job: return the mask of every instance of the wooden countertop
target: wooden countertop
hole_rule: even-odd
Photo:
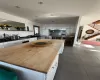
[[[44,47],[34,47],[30,44],[32,43],[27,43],[11,47],[7,48],[0,48],[0,61],[1,61],[12,64],[23,67],[34,70],[45,73],[47,73],[50,67],[58,52],[61,46],[64,41],[62,40],[52,40],[46,39],[48,40],[43,39],[45,40],[36,40],[39,41],[52,41],[52,44],[49,45]]]

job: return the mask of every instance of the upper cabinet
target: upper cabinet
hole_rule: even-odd
[[[16,22],[2,19],[0,19],[0,30],[9,31],[25,31],[25,24],[23,23]]]

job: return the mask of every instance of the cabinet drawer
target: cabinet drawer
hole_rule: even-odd
[[[3,43],[0,43],[0,48],[4,48],[4,47]]]
[[[53,80],[58,66],[58,61],[59,55],[57,55],[54,61],[47,74],[46,80]]]
[[[5,42],[4,44],[4,47],[8,47],[13,46],[20,44],[20,41],[13,41],[9,42]]]

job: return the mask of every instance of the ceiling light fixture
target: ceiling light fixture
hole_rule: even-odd
[[[39,2],[37,3],[41,5],[44,3],[41,1]]]
[[[16,8],[20,8],[20,6],[15,6]]]

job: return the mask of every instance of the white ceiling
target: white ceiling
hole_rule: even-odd
[[[0,17],[0,23],[3,22],[5,22],[9,20],[1,19]]]
[[[90,14],[88,13],[93,12],[91,11],[96,9],[94,8],[98,8],[95,6],[97,6],[96,4],[100,5],[98,3],[99,0],[0,0],[0,10],[1,10],[8,13],[22,17],[26,18],[30,20],[37,20],[41,22],[46,21],[48,22],[48,20],[52,21],[53,20],[58,20],[58,19],[63,21],[63,19],[66,19],[70,17],[72,18],[73,17],[75,18],[77,16],[81,16],[86,14]],[[43,2],[43,4],[41,5],[37,3],[39,2]],[[16,8],[15,6],[20,6],[20,8]],[[62,21],[57,21],[60,22]]]
[[[39,23],[43,24],[47,23],[45,24],[55,24],[53,23],[58,24],[76,24],[79,18],[80,17],[66,17],[62,18],[45,18],[39,19],[41,18],[34,20]]]

